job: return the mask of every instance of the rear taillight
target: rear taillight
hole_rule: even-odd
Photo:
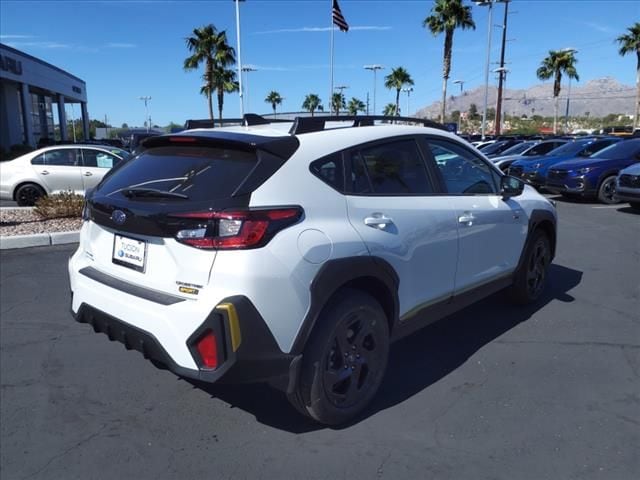
[[[215,334],[211,331],[209,331],[196,342],[196,347],[202,361],[202,365],[206,368],[211,369],[217,369],[218,364],[217,340]]]
[[[205,212],[194,212],[175,214],[170,216],[185,219],[189,224],[185,224],[185,228],[178,231],[176,235],[176,240],[185,244],[204,249],[244,249],[262,247],[279,231],[295,223],[302,217],[303,211],[300,207],[279,207],[275,208],[258,209],[242,211]]]

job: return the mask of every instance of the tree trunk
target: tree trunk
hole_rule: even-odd
[[[554,135],[557,135],[557,127],[558,111],[558,107],[559,97],[555,95],[554,100],[554,118],[553,129]]]
[[[212,95],[210,91],[207,96],[208,98],[208,106],[210,119],[213,120],[214,118],[213,110],[213,106]]]
[[[636,84],[637,88],[636,99],[636,105],[634,119],[633,127],[634,131],[640,127],[640,49],[637,52],[637,65]]]
[[[440,120],[441,124],[445,122],[446,106],[447,82],[450,74],[452,50],[453,34],[453,30],[446,30],[445,35],[443,66],[442,100],[441,107]]]
[[[214,90],[212,81],[213,77],[213,65],[211,60],[207,60],[206,68],[205,81],[207,83],[208,93],[207,98],[208,96],[208,104],[209,110],[210,120],[214,121],[213,104],[212,95]]]
[[[218,98],[219,122],[221,127],[223,126],[223,120],[222,116],[223,106],[223,97],[224,93],[222,89],[220,87],[217,94]]]
[[[399,116],[400,112],[399,104],[400,88],[396,89],[396,106],[395,115],[398,116]]]

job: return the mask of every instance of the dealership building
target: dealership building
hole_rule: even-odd
[[[56,140],[70,140],[67,125],[68,120],[81,121],[84,138],[89,138],[89,120],[87,105],[86,85],[84,81],[55,66],[6,45],[0,43],[0,147],[7,151],[12,145],[27,144],[34,147],[40,142]],[[72,118],[67,118],[66,105],[71,106]]]

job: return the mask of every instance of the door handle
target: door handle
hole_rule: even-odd
[[[40,174],[44,175],[48,175],[50,172],[46,170],[44,170],[40,172],[42,173]]]
[[[84,173],[84,176],[90,176],[94,175],[90,172],[88,171]]]
[[[393,224],[393,220],[381,213],[376,212],[369,216],[364,218],[364,224],[373,228],[377,228],[383,230],[389,225]]]
[[[466,211],[463,214],[458,217],[458,221],[460,224],[464,224],[468,226],[472,226],[475,219],[475,217],[472,212]]]

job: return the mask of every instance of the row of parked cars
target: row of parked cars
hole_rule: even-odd
[[[497,166],[503,171],[528,183],[536,188],[558,193],[569,198],[581,198],[596,199],[605,204],[614,204],[622,201],[629,202],[634,209],[640,209],[640,180],[638,173],[640,158],[640,138],[624,138],[612,136],[592,136],[576,138],[557,138],[546,140],[518,140],[514,139],[476,145]]]

